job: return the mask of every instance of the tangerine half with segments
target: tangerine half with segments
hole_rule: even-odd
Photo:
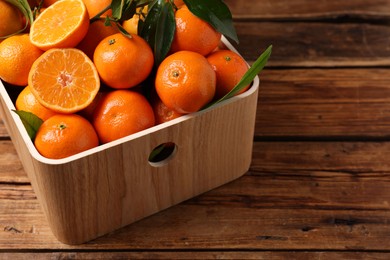
[[[61,0],[56,2],[43,11],[32,24],[30,30],[30,40],[34,45],[43,50],[47,50],[51,48],[67,48],[74,47],[83,39],[87,32],[89,27],[89,18],[87,10],[84,4],[81,0]]]
[[[66,49],[52,49],[46,52],[35,61],[30,71],[28,80],[31,91],[40,103],[44,106],[59,113],[74,113],[79,111],[91,104],[98,92],[100,87],[100,80],[96,69],[92,61],[80,50],[72,48]]]

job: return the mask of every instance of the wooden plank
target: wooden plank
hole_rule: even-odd
[[[390,231],[388,220],[390,216],[390,210],[352,210],[344,209],[334,210],[297,208],[293,206],[289,208],[261,207],[250,202],[256,200],[260,202],[268,197],[262,195],[262,189],[266,189],[266,184],[258,186],[255,194],[251,191],[237,203],[236,198],[225,194],[216,195],[214,191],[202,196],[211,196],[215,203],[203,205],[196,200],[183,203],[83,245],[75,246],[70,246],[59,243],[53,236],[46,223],[37,201],[33,199],[0,199],[0,250],[48,249],[53,250],[67,249],[90,250],[147,250],[151,247],[155,250],[176,250],[180,249],[193,250],[201,249],[216,250],[232,249],[249,250],[259,249],[308,250],[324,249],[331,250],[388,250],[390,242],[387,238]],[[247,185],[238,185],[236,192],[247,189]],[[297,202],[293,193],[290,202],[292,206]],[[267,179],[259,176],[247,176],[241,179],[251,178]],[[225,202],[232,198],[233,205]],[[337,182],[334,187],[341,188]],[[363,181],[360,185],[369,185]]]
[[[267,47],[272,44],[273,46],[273,52],[267,66],[272,67],[284,66],[293,67],[299,66],[302,67],[321,66],[326,67],[349,66],[390,66],[390,48],[388,48],[388,39],[390,36],[390,27],[386,24],[354,23],[289,22],[280,23],[272,22],[236,22],[235,24],[240,42],[237,48],[244,58],[251,62]]]
[[[77,259],[84,260],[127,259],[203,259],[271,259],[275,260],[294,259],[306,260],[319,259],[347,259],[360,260],[371,259],[386,260],[390,258],[389,253],[383,252],[330,252],[326,251],[322,252],[300,252],[294,251],[290,252],[270,251],[240,251],[236,252],[222,251],[194,251],[186,252],[176,251],[172,252],[156,251],[152,251],[150,252],[59,252],[37,253],[32,253],[28,252],[24,253],[0,253],[0,258],[6,260],[45,259]]]
[[[9,138],[9,135],[7,130],[2,119],[1,118],[0,116],[0,139],[5,139]]]
[[[311,179],[318,179],[322,180],[350,182],[363,181],[370,181],[377,182],[378,190],[386,192],[385,187],[389,185],[390,163],[388,159],[388,154],[390,150],[390,142],[255,142],[253,150],[252,164],[250,170],[252,174],[260,174],[264,173],[276,176],[292,175],[298,178]]]
[[[224,0],[229,7],[235,19],[277,20],[308,20],[344,18],[345,17],[359,19],[389,19],[390,15],[388,11],[390,7],[390,0],[374,0],[368,1],[364,0],[342,1],[317,0],[319,1],[303,0],[286,1],[280,0],[245,1],[229,0]]]
[[[0,183],[28,183],[29,181],[17,154],[15,148],[13,144],[10,140],[0,141]]]
[[[0,185],[0,250],[64,249],[91,250],[147,250],[151,248],[158,250],[197,250],[201,248],[205,250],[223,250],[227,249],[252,250],[280,249],[285,250],[389,250],[390,242],[387,238],[390,231],[388,223],[390,216],[390,164],[387,159],[390,143],[377,143],[365,142],[361,143],[285,142],[255,142],[253,160],[250,173],[242,178],[206,193],[86,244],[78,246],[69,246],[59,243],[52,234],[47,224],[34,194],[29,185]]]
[[[313,69],[277,70],[267,69],[260,75],[260,87],[257,114],[255,135],[265,137],[345,137],[366,138],[370,137],[383,138],[388,138],[390,131],[390,75],[388,69]]]

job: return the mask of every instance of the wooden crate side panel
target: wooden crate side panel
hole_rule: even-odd
[[[152,133],[65,164],[51,165],[43,163],[31,157],[23,144],[15,146],[21,150],[21,157],[53,232],[60,241],[69,244],[79,244],[107,233],[216,187],[238,178],[248,170],[251,160],[258,91],[257,90],[249,96],[210,110],[184,121]],[[166,166],[156,168],[149,165],[147,160],[152,149],[163,142],[173,142],[177,144],[178,149],[174,158]],[[5,117],[12,122],[8,109]]]

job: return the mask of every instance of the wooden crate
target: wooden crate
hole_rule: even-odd
[[[64,159],[55,160],[45,158],[38,153],[28,135],[19,117],[11,110],[15,108],[4,86],[0,80],[0,89],[1,101],[0,112],[46,217],[52,231],[59,241],[68,244],[79,244],[93,239],[193,197],[238,178],[248,170],[251,163],[254,128],[258,95],[259,79],[256,77],[248,91],[203,111],[184,116],[174,120]],[[148,160],[151,151],[157,146],[170,141],[176,145],[175,152],[165,161],[151,165]],[[224,40],[225,44],[232,49],[231,45]]]

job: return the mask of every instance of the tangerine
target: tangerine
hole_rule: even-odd
[[[106,143],[146,129],[155,125],[155,120],[152,107],[144,96],[134,91],[126,90],[116,90],[111,92],[110,92],[103,96],[95,109],[92,121],[99,137],[100,143]]]
[[[104,83],[113,88],[118,89],[122,89],[134,87],[144,81],[149,75],[152,70],[154,62],[154,58],[152,50],[146,41],[136,34],[132,34],[130,38],[119,33],[107,37],[99,43],[94,52],[94,62],[101,78]]]
[[[20,35],[14,35],[6,39],[0,43],[0,78],[6,82],[15,85],[22,86],[26,86],[28,81],[28,77],[30,69],[35,61],[39,57],[43,54],[43,51],[38,48],[31,43],[28,34],[22,34]]]
[[[57,113],[41,105],[32,93],[30,87],[28,86],[21,91],[16,100],[15,105],[16,109],[28,112],[30,112],[37,116],[44,121],[45,121],[49,118]]]
[[[100,80],[96,69],[92,61],[80,50],[73,48],[58,49],[54,48],[47,51],[36,60],[31,68],[29,75],[28,82],[32,92],[41,104],[54,111],[60,113],[74,113],[83,109],[92,103],[100,88]]]
[[[206,22],[199,18],[193,14],[191,12],[186,5],[182,5],[175,13],[176,28],[173,40],[171,47],[171,52],[175,52],[185,50],[197,52],[205,56],[210,53],[218,46],[221,39],[221,33],[217,32],[213,27]]]
[[[57,114],[44,121],[37,132],[34,143],[37,150],[42,156],[53,159],[61,159],[84,151],[95,147],[99,145],[98,137],[93,127],[89,121],[78,115],[74,114],[62,115],[64,114]]]
[[[24,25],[22,13],[14,6],[10,3],[4,0],[0,0],[0,15],[1,19],[0,28],[0,37],[3,37],[16,33],[24,28]]]
[[[178,8],[179,8],[183,5],[185,4],[183,0],[174,0],[174,5]]]
[[[159,124],[167,122],[177,118],[183,115],[182,113],[179,113],[174,110],[169,108],[168,108],[157,96],[152,104],[156,121],[156,124]]]
[[[87,9],[89,16],[89,18],[92,18],[99,14],[100,12],[108,6],[111,5],[112,0],[83,0],[84,3]],[[112,16],[110,15],[112,15],[112,11],[113,10],[109,9],[107,11],[103,13],[100,17]]]
[[[87,10],[84,4],[81,0],[61,0],[52,4],[41,13],[32,24],[30,30],[30,40],[34,45],[43,50],[47,50],[53,48],[67,48],[74,47],[83,39],[87,32],[89,27],[89,19]]]
[[[98,44],[105,38],[109,36],[119,32],[118,27],[113,23],[112,22],[110,26],[106,26],[104,21],[102,20],[97,20],[90,24],[90,25],[87,33],[81,42],[78,44],[77,48],[81,50],[91,59],[93,59],[94,52]]]
[[[206,58],[198,53],[189,51],[180,51],[171,55],[164,59],[158,68],[155,83],[157,94],[165,105],[169,108],[183,114],[195,112],[199,110],[213,99],[216,88],[216,76],[214,70],[208,62]]]
[[[79,112],[79,114],[91,122],[92,122],[94,112],[101,99],[107,94],[107,92],[103,92],[99,91],[94,99],[90,105],[89,105],[85,108]]]
[[[138,25],[140,20],[140,16],[138,14],[134,14],[132,18],[129,19],[124,21],[122,25],[125,30],[130,34],[138,34]]]
[[[210,54],[207,58],[208,61],[211,65],[216,73],[217,78],[216,91],[216,98],[220,98],[224,96],[234,88],[248,70],[249,69],[247,64],[243,58],[235,52],[228,50],[219,50]],[[248,89],[250,85],[249,85],[244,88],[238,93],[236,95],[242,93]]]

